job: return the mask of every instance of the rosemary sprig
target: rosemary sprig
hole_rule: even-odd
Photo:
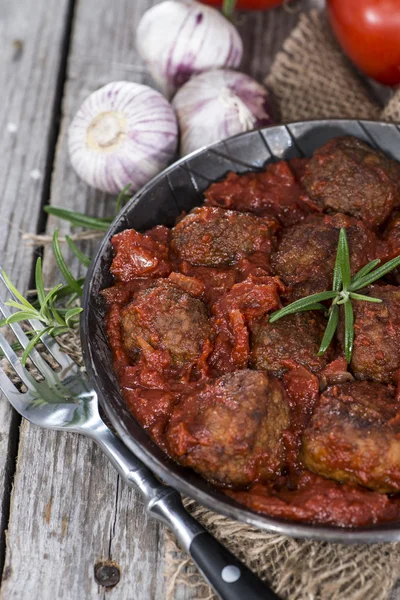
[[[44,206],[45,212],[49,214],[71,223],[75,227],[81,227],[96,230],[107,231],[113,219],[111,218],[97,218],[88,216],[83,213],[77,212],[67,209],[51,206]]]
[[[325,291],[323,292],[317,293],[298,300],[277,311],[273,312],[270,316],[269,321],[272,323],[287,315],[302,311],[311,310],[315,310],[311,307],[315,306],[315,303],[319,303],[323,301],[335,298],[337,296],[337,292],[333,291]],[[327,310],[325,306],[321,304],[325,310]]]
[[[46,292],[44,287],[42,269],[42,258],[37,259],[35,270],[35,282],[37,293],[37,306],[31,303],[18,291],[3,270],[3,276],[6,284],[16,299],[5,302],[7,306],[17,309],[9,317],[0,321],[0,327],[25,320],[35,320],[45,325],[43,329],[32,330],[27,333],[32,337],[22,355],[21,361],[24,366],[31,351],[39,342],[45,333],[54,336],[67,332],[78,324],[79,316],[83,309],[79,307],[57,307],[55,303],[67,294],[75,294],[81,296],[83,281],[75,279],[70,272],[61,253],[58,241],[58,230],[56,230],[53,239],[53,248],[58,266],[68,285],[58,284]]]
[[[43,329],[26,331],[30,341],[22,356],[21,361],[25,364],[30,352],[37,345],[44,334],[56,336],[69,331],[77,326],[83,308],[70,305],[82,296],[85,277],[75,278],[68,267],[61,251],[57,229],[53,235],[53,250],[57,264],[66,284],[59,284],[46,291],[43,281],[42,266],[42,258],[37,259],[35,271],[35,278],[37,298],[31,303],[18,291],[3,270],[3,278],[16,299],[7,301],[5,304],[17,310],[7,318],[0,321],[0,327],[25,320],[35,320],[40,322],[44,325]],[[49,214],[70,222],[74,226],[104,231],[108,229],[113,220],[112,218],[98,218],[87,216],[86,214],[52,206],[45,206],[44,210]],[[70,237],[66,235],[66,240],[70,249],[82,265],[86,267],[90,265],[91,259],[82,252]],[[131,182],[123,188],[117,198],[116,205],[116,215],[131,197],[130,191]],[[20,344],[14,343],[15,349],[21,349]]]
[[[63,256],[59,245],[58,236],[58,229],[55,229],[53,236],[53,249],[56,261],[60,271],[64,278],[66,282],[70,287],[73,293],[75,293],[79,296],[82,296],[83,291],[83,287],[79,284],[71,273],[67,265]],[[40,296],[39,301],[40,303]]]
[[[128,183],[121,191],[118,196],[117,198],[115,211],[117,216],[122,208],[132,196],[132,193],[128,193],[132,185],[132,183]]]
[[[344,349],[347,362],[350,363],[353,349],[354,335],[354,318],[352,300],[382,303],[381,299],[357,293],[357,291],[362,289],[381,278],[395,268],[400,265],[400,255],[377,268],[380,263],[380,259],[375,259],[363,267],[352,277],[349,250],[346,232],[343,227],[340,231],[333,276],[332,290],[314,294],[298,300],[271,314],[269,321],[272,323],[287,315],[308,310],[328,310],[321,302],[332,300],[328,313],[329,317],[318,355],[324,354],[330,346],[339,322],[339,306],[344,305]]]
[[[44,325],[44,329],[34,330],[31,333],[32,337],[22,356],[21,361],[24,366],[29,354],[34,347],[46,333],[53,336],[59,335],[68,331],[77,324],[76,317],[84,310],[80,307],[76,307],[68,309],[56,309],[54,301],[61,284],[54,287],[46,295],[40,278],[37,277],[38,272],[42,273],[41,258],[38,258],[36,268],[36,283],[40,308],[36,308],[21,295],[9,279],[6,273],[3,270],[3,276],[9,288],[17,299],[8,301],[5,304],[18,310],[0,322],[0,327],[21,321],[28,320],[35,320],[39,321]]]
[[[71,250],[81,264],[87,268],[89,267],[91,262],[91,258],[82,253],[70,236],[66,235],[65,238]]]
[[[75,227],[81,227],[94,230],[107,231],[114,219],[110,217],[98,218],[89,216],[83,213],[49,205],[44,207],[45,212],[51,215],[70,222]],[[118,196],[116,202],[115,214],[117,215],[125,204],[132,196],[128,191],[132,184],[128,183],[121,191]]]

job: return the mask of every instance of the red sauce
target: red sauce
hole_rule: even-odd
[[[161,226],[143,234],[129,229],[113,237],[115,256],[111,268],[116,285],[102,292],[108,307],[107,331],[123,395],[131,411],[160,447],[166,450],[165,430],[175,409],[182,401],[214,378],[249,367],[250,355],[249,332],[253,323],[281,305],[280,297],[286,289],[281,280],[269,272],[268,263],[256,254],[239,256],[234,265],[215,266],[193,265],[174,256],[170,246],[170,230]],[[290,411],[290,426],[282,434],[285,450],[285,468],[268,482],[255,481],[248,489],[223,489],[225,493],[253,510],[280,518],[353,527],[397,520],[400,516],[400,499],[365,489],[355,484],[340,484],[307,471],[299,458],[302,434],[310,419],[319,396],[321,386],[336,382],[346,372],[347,366],[342,356],[338,356],[317,376],[303,366],[288,359],[286,372],[281,378]],[[173,358],[167,350],[152,345],[152,340],[141,339],[139,355],[127,351],[121,331],[121,320],[124,309],[139,294],[149,289],[159,277],[169,282],[172,286],[189,294],[191,298],[205,302],[211,330],[203,339],[198,339],[199,355],[188,366]],[[223,182],[213,184],[205,194],[207,204],[237,211],[249,211],[259,216],[274,218],[281,228],[299,222],[311,212],[319,210],[307,196],[300,185],[305,160],[296,160],[291,164],[284,161],[269,166],[265,172],[239,176],[231,172]],[[151,313],[151,303],[146,309]]]

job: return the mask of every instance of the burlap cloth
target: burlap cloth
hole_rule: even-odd
[[[389,544],[349,546],[292,539],[260,530],[224,517],[202,507],[190,500],[185,500],[188,510],[255,572],[269,583],[282,599],[301,600],[391,600],[400,598],[400,587],[393,586],[400,575],[400,544]],[[358,118],[400,121],[400,90],[394,94],[383,110],[368,86],[362,80],[338,48],[323,14],[313,12],[301,16],[298,26],[294,29],[276,58],[266,82],[277,98],[281,113],[282,122],[323,118]],[[216,598],[185,553],[179,550],[172,536],[166,531],[165,573],[166,577],[165,600],[188,597],[198,600],[210,600]],[[186,596],[182,587],[192,589]]]

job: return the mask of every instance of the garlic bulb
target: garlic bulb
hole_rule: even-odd
[[[177,115],[181,134],[180,154],[183,156],[202,147],[237,134],[262,127],[273,123],[269,95],[266,89],[250,77],[239,72],[228,70],[214,70],[192,78],[177,92],[172,103]]]
[[[242,40],[236,29],[218,10],[191,0],[166,0],[148,10],[141,19],[137,32],[137,48],[147,67],[164,95],[168,98],[194,74],[222,67],[237,67],[240,63],[243,52]]]
[[[117,193],[131,182],[131,191],[136,191],[164,168],[174,157],[178,141],[178,128],[175,114],[171,106],[160,93],[146,86],[135,83],[120,81],[110,83],[91,94],[82,105],[70,125],[68,143],[69,155],[73,168],[82,179],[91,186],[109,193]]]

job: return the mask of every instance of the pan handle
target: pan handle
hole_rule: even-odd
[[[172,530],[182,546],[191,556],[203,576],[222,600],[279,600],[279,597],[246,566],[194,519],[184,508],[179,494],[174,490],[165,486],[165,490],[169,492],[148,507],[148,512],[164,523]]]
[[[222,599],[237,600],[279,600],[278,596],[262,581],[209,533],[205,531],[194,538],[189,551],[197,566],[216,592]]]
[[[107,456],[126,483],[131,487],[137,488],[143,495],[148,513],[163,523],[174,533],[181,545],[191,556],[202,574],[222,600],[279,600],[278,596],[205,529],[185,510],[178,492],[172,488],[159,482],[152,473],[111,431],[102,421],[85,434],[93,438]]]

